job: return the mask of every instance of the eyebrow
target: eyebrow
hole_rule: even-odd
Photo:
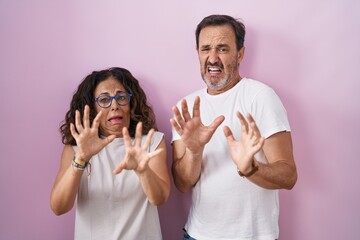
[[[230,46],[227,44],[219,44],[214,47],[216,48],[225,47],[229,48]],[[211,44],[208,44],[200,46],[201,49],[207,48],[211,48],[210,45]]]
[[[100,93],[99,96],[102,95],[106,95],[104,94],[108,95],[112,95],[110,93],[105,91],[105,92]],[[114,93],[116,94],[122,92],[128,92],[125,90],[118,90]]]

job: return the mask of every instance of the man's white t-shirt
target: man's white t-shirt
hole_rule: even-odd
[[[269,190],[262,188],[239,176],[229,153],[227,141],[223,132],[223,126],[228,125],[237,141],[240,137],[241,125],[236,113],[238,111],[244,115],[249,112],[256,122],[262,136],[266,138],[278,132],[290,130],[286,111],[277,95],[271,88],[260,82],[244,77],[238,84],[231,89],[219,95],[209,95],[206,88],[195,92],[185,97],[191,115],[195,97],[200,96],[200,112],[202,123],[209,126],[217,116],[224,115],[226,119],[218,128],[209,142],[205,147],[203,155],[201,175],[192,192],[192,204],[185,228],[192,238],[203,240],[237,240],[241,239],[262,240],[274,239],[278,238],[279,232],[278,224],[279,210],[278,190]],[[257,161],[267,162],[262,150],[255,157]],[[173,142],[181,138],[173,128]],[[181,109],[180,102],[178,108]]]

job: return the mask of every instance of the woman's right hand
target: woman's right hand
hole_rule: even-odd
[[[75,140],[78,147],[78,151],[76,153],[76,158],[80,161],[88,162],[92,156],[96,154],[108,144],[115,139],[115,135],[111,135],[103,139],[100,138],[98,132],[100,122],[99,120],[101,116],[102,112],[100,111],[96,116],[91,126],[90,125],[90,121],[89,117],[90,113],[90,109],[88,105],[86,105],[84,111],[83,120],[83,124],[81,121],[80,113],[77,109],[75,117],[75,125],[71,122],[70,129],[71,133]]]

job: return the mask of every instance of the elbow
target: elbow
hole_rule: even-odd
[[[161,193],[156,196],[148,197],[148,200],[152,205],[159,206],[163,204],[168,200],[170,193],[170,183]]]
[[[59,203],[58,203],[51,201],[50,203],[50,207],[53,213],[57,216],[63,215],[64,214],[68,212],[72,209],[73,205],[67,206],[68,207],[64,206],[63,206]]]
[[[193,186],[192,185],[188,185],[184,183],[180,183],[179,181],[174,181],[175,186],[180,192],[185,193],[189,191],[191,189],[192,189]]]
[[[168,200],[169,194],[167,194],[163,196],[155,199],[156,198],[150,199],[149,200],[149,201],[152,205],[157,206],[159,206],[163,204]]]
[[[64,214],[68,211],[65,211],[59,208],[55,207],[52,205],[50,206],[53,213],[57,216],[59,216]]]
[[[293,188],[295,185],[297,181],[298,176],[297,175],[297,171],[295,170],[290,179],[290,180],[285,188],[285,189],[289,190],[293,189]]]

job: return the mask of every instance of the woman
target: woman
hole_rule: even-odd
[[[100,71],[95,71],[85,78],[74,95],[69,110],[66,115],[64,123],[60,128],[64,145],[61,161],[61,165],[51,193],[51,208],[56,215],[61,215],[71,210],[77,196],[77,202],[75,228],[75,239],[162,239],[157,209],[157,205],[164,203],[168,198],[170,190],[170,182],[166,160],[166,147],[163,134],[155,131],[156,127],[155,117],[152,108],[148,105],[146,96],[138,82],[127,69],[119,68],[111,68]]]

